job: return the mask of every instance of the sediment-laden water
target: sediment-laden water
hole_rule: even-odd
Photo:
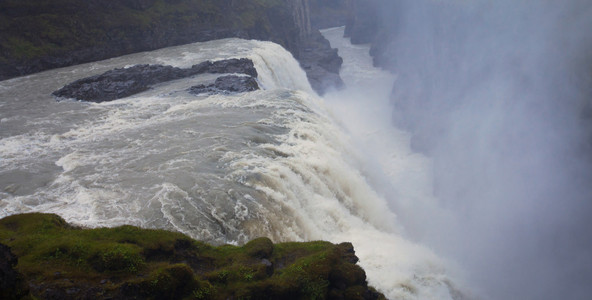
[[[324,32],[345,60],[342,75],[348,87],[321,98],[312,91],[304,73],[289,53],[274,43],[231,39],[179,46],[50,71],[0,82],[0,216],[35,211],[57,213],[70,222],[85,226],[114,226],[125,224],[176,230],[211,243],[242,243],[259,236],[267,236],[276,241],[328,240],[333,242],[352,241],[370,282],[391,299],[461,299],[459,281],[453,281],[452,268],[428,249],[407,239],[417,220],[398,212],[417,211],[431,201],[430,160],[409,150],[409,135],[389,125],[390,110],[387,98],[394,76],[372,68],[367,47],[350,45],[342,36],[343,29],[332,29]],[[146,92],[127,98],[99,104],[56,99],[50,94],[69,82],[115,68],[143,64],[160,64],[187,67],[205,60],[252,58],[259,74],[260,91],[228,95],[195,96],[186,92],[190,86],[213,81],[217,75],[203,75],[161,84]]]

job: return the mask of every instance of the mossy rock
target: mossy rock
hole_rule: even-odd
[[[248,255],[258,258],[269,258],[273,251],[274,246],[272,241],[269,238],[263,237],[262,238],[258,238],[251,241],[247,243],[244,247],[246,250]]]
[[[367,287],[364,271],[352,262],[353,248],[344,244],[336,245],[324,241],[273,244],[269,238],[257,238],[243,246],[225,245],[214,247],[192,239],[180,233],[126,226],[111,228],[84,229],[70,225],[57,215],[35,213],[10,216],[0,220],[0,243],[7,245],[18,258],[16,269],[22,276],[22,280],[31,287],[29,297],[40,299],[59,298],[70,298],[203,299],[362,299],[379,299],[382,295]]]
[[[190,294],[201,287],[209,283],[200,283],[195,277],[192,269],[185,264],[174,264],[164,266],[153,271],[145,278],[129,281],[123,284],[121,288],[122,293],[127,296],[133,296],[140,295],[149,299],[179,299],[186,295]]]
[[[89,262],[95,270],[99,272],[110,271],[121,271],[134,273],[141,269],[145,263],[141,254],[141,248],[131,244],[109,244],[99,250],[94,250],[95,254],[89,258]]]

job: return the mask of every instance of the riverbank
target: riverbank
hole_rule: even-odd
[[[4,299],[185,299],[384,299],[383,295],[367,285],[365,272],[355,264],[358,260],[351,243],[333,244],[321,241],[298,243],[294,242],[273,244],[268,238],[256,238],[243,246],[225,245],[215,247],[192,239],[180,233],[127,226],[108,228],[84,229],[67,223],[58,215],[33,213],[9,216],[0,220],[0,245],[3,259],[0,294]]]

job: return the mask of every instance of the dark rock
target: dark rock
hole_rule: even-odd
[[[55,300],[72,299],[72,297],[67,295],[65,291],[63,289],[57,288],[46,288],[42,293],[41,298],[44,299],[51,300]]]
[[[338,56],[337,49],[330,48],[330,44],[318,31],[310,35],[307,39],[302,42],[299,60],[301,66],[306,73],[312,88],[318,93],[322,95],[330,88],[339,88],[343,86],[343,82],[339,74],[343,59]]]
[[[310,0],[310,20],[312,28],[319,29],[342,26],[345,25],[349,14],[348,3],[349,0]]]
[[[373,58],[373,63],[375,67],[380,67],[394,72],[396,58],[390,53],[390,49],[397,31],[392,29],[398,27],[399,17],[397,14],[400,4],[396,1],[366,0],[351,0],[350,5],[350,16],[346,24],[345,33],[345,37],[351,37],[351,44],[371,44],[370,54]]]
[[[28,290],[25,285],[21,274],[14,269],[18,262],[18,258],[14,255],[9,247],[3,244],[0,244],[0,299],[19,299],[28,293]]]
[[[216,89],[232,92],[245,92],[258,90],[259,88],[257,81],[253,77],[249,77],[232,75],[223,76],[216,79],[215,84]]]
[[[111,70],[99,75],[94,76],[81,79],[71,83],[59,90],[53,93],[54,96],[68,98],[73,98],[86,101],[99,102],[109,101],[122,98],[148,90],[150,85],[165,81],[177,79],[184,77],[185,73],[181,69],[170,66],[154,65],[137,65],[129,68],[123,68]]]
[[[351,44],[363,44],[372,42],[377,32],[379,25],[377,0],[352,0],[352,13],[347,23],[345,31],[345,36],[351,38]]]
[[[213,62],[208,61],[192,66],[191,70],[197,70],[195,74],[208,73],[236,73],[245,74],[249,75],[253,77],[257,77],[258,75],[253,63],[250,59],[244,58],[239,59],[233,59],[221,60]]]
[[[207,61],[193,66],[191,68],[183,69],[170,66],[156,65],[138,65],[127,68],[121,68],[108,71],[102,74],[81,79],[73,82],[52,94],[57,97],[72,98],[85,101],[98,102],[110,101],[130,96],[147,90],[153,85],[160,83],[205,73],[242,73],[257,77],[257,73],[251,60],[243,58],[241,59],[234,59],[222,60],[214,62]]]
[[[227,76],[222,76],[216,79],[215,83],[208,85],[201,85],[193,86],[189,89],[189,93],[197,95],[206,93],[209,94],[237,93],[253,91],[260,89],[257,82],[253,77],[247,76],[243,76],[229,75]]]

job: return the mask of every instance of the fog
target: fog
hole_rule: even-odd
[[[382,1],[383,27],[391,38],[388,53],[397,79],[392,90],[393,124],[413,133],[412,147],[433,159],[433,192],[439,207],[429,214],[410,210],[397,212],[403,219],[422,218],[406,225],[413,238],[433,248],[437,253],[457,261],[468,273],[469,278],[484,299],[589,299],[592,294],[592,185],[590,118],[592,75],[592,1],[508,0],[489,1],[479,0],[396,0]],[[444,211],[452,215],[437,214]]]

